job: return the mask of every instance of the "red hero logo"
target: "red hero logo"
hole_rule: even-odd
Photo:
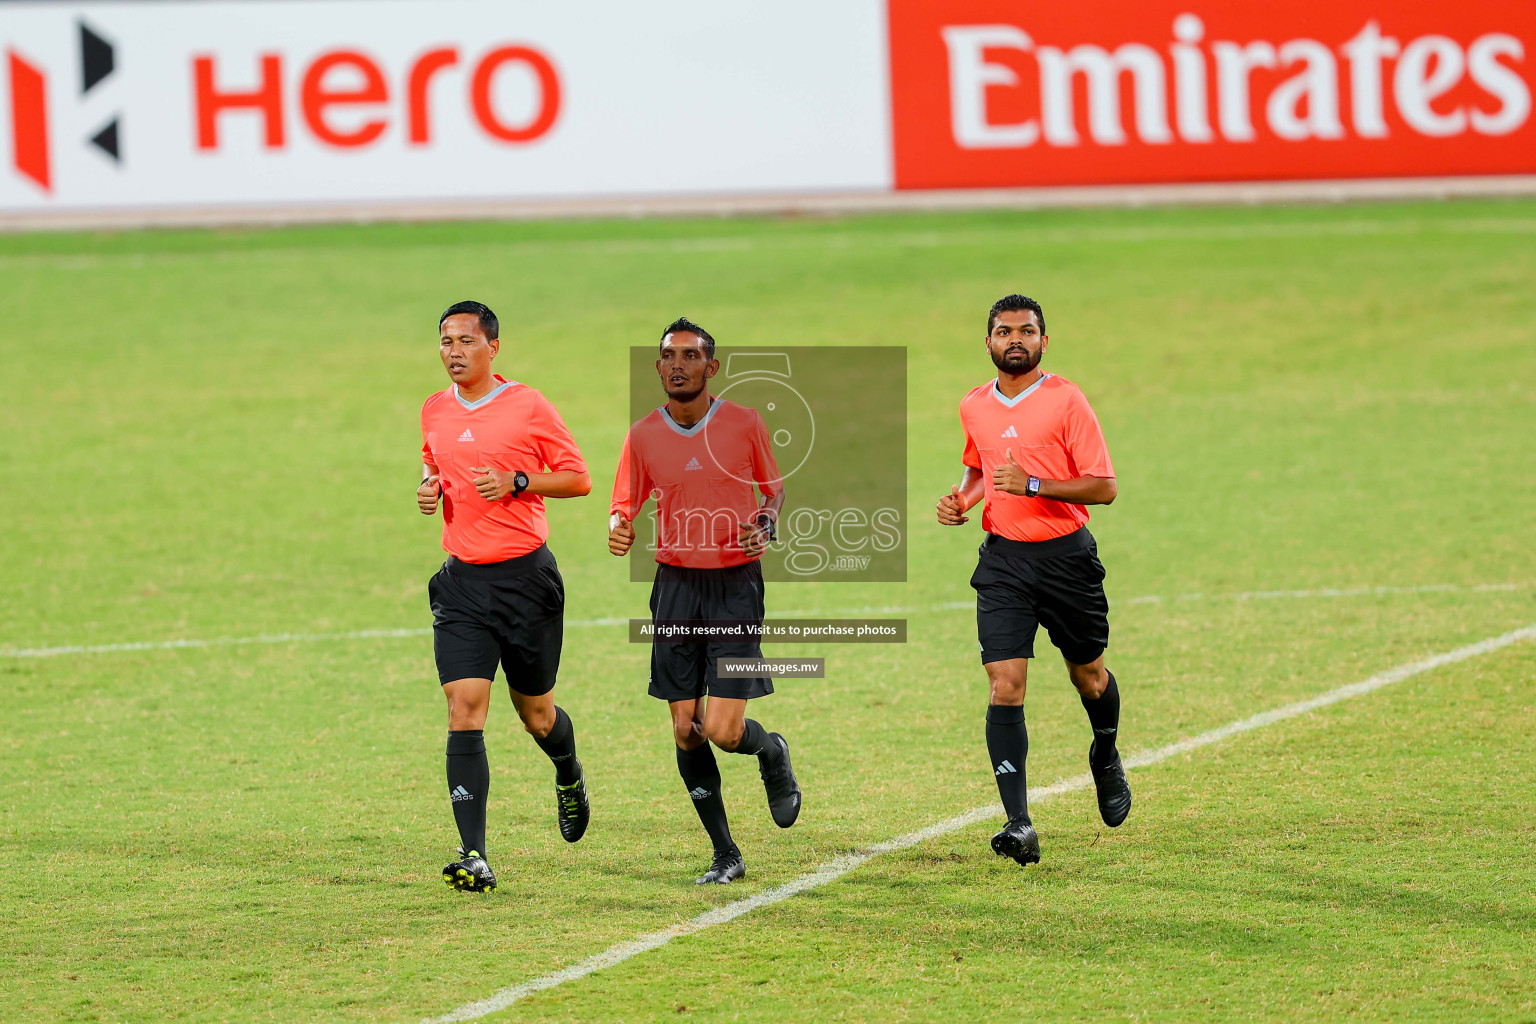
[[[12,50],[7,53],[10,85],[13,146],[13,162],[16,170],[45,190],[51,189],[47,124],[46,79],[42,70]]]
[[[435,77],[460,64],[460,52],[453,46],[426,51],[415,58],[394,90],[381,64],[360,50],[340,49],[320,53],[298,77],[298,105],[304,127],[321,143],[340,148],[363,147],[377,140],[401,112],[390,109],[403,96],[405,136],[413,146],[431,142],[431,88]],[[511,144],[533,142],[549,132],[558,118],[561,102],[560,78],[552,61],[540,51],[527,45],[507,45],[486,53],[474,63],[469,76],[469,106],[480,129],[493,139]],[[199,150],[218,150],[220,116],[235,112],[255,113],[262,119],[264,141],[267,148],[280,149],[286,145],[286,103],[283,56],[269,52],[258,57],[258,82],[247,90],[220,86],[216,57],[207,53],[193,57],[194,99]],[[517,68],[531,74],[537,85],[537,102],[531,118],[514,122],[495,107],[493,89],[498,74]],[[340,107],[366,115],[360,123],[351,118],[344,127],[331,115]]]
[[[10,98],[12,164],[18,173],[31,181],[46,193],[53,190],[53,180],[49,128],[48,74],[40,65],[14,49],[7,49],[6,61]],[[80,96],[85,97],[115,71],[116,52],[114,44],[80,20],[76,25],[80,57]],[[114,115],[84,140],[116,163],[121,163],[120,136],[120,116]]]

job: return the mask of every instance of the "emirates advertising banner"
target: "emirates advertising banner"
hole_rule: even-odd
[[[1258,4],[1240,0],[1194,4],[1170,0],[1077,4],[1018,3],[1013,0],[889,0],[895,187],[907,189],[1536,173],[1536,125],[1532,119],[1533,59],[1536,55],[1536,3],[1531,0],[1461,0],[1451,3],[1416,0],[1304,0],[1289,4]]]
[[[0,1],[0,214],[253,207],[397,202],[713,196],[1151,183],[1535,174],[1536,3],[1526,0],[1464,0],[1459,4],[1341,0],[1263,6],[1235,0],[1124,0],[1080,5],[991,0],[787,0],[771,5],[719,0],[563,5],[520,0],[299,0],[55,2]]]

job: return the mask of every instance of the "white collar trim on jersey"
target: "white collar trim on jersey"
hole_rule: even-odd
[[[991,391],[992,396],[1006,406],[1011,408],[1040,388],[1043,383],[1053,375],[1048,373],[1044,373],[1037,381],[1010,399],[1002,395],[995,379]]]
[[[457,384],[451,385],[454,396],[463,407],[468,410],[475,410],[487,404],[505,391],[519,382],[513,381],[506,381],[479,399],[472,402],[463,398],[459,391]]]
[[[712,417],[721,406],[721,401],[712,396],[710,407],[704,416],[693,424],[687,427],[678,424],[671,416],[666,405],[658,407],[664,421],[671,429],[684,436],[695,436]]]

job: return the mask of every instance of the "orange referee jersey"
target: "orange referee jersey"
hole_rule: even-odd
[[[778,493],[782,484],[764,421],[755,410],[717,398],[699,421],[686,429],[675,422],[663,405],[635,423],[624,439],[610,509],[633,521],[650,496],[657,498],[659,516],[657,562],[691,568],[720,568],[739,565],[756,559],[741,548],[739,524],[750,523],[760,507],[754,489],[769,498]]]
[[[982,523],[984,531],[1017,541],[1042,541],[1072,533],[1089,522],[1089,513],[1083,505],[1015,495],[995,489],[992,473],[1007,462],[1009,452],[1026,473],[1042,479],[1061,480],[1084,476],[1113,477],[1114,472],[1100,425],[1086,397],[1074,384],[1056,375],[1048,374],[1010,400],[1001,396],[995,379],[969,392],[960,403],[959,412],[965,436],[962,464],[981,470],[985,485],[985,504]]]
[[[473,403],[459,396],[457,384],[428,398],[422,407],[423,461],[438,474],[442,488],[443,549],[463,561],[475,563],[499,562],[534,551],[548,539],[548,529],[543,496],[525,494],[488,503],[474,487],[475,467],[491,467],[508,472],[586,471],[586,465],[573,438],[554,406],[537,389],[496,376],[497,388]]]

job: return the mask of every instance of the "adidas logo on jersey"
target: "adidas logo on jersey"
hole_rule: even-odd
[[[689,792],[689,796],[695,801],[705,799],[712,795],[712,792],[701,786],[695,788]]]
[[[1007,438],[1013,438],[1018,436],[1018,435],[1013,425],[1009,425],[1008,427],[1000,436]]]
[[[470,429],[467,429],[456,439],[460,442],[473,442],[474,438]]]
[[[462,785],[454,788],[451,792],[451,801],[457,802],[473,800],[473,795],[468,792]]]
[[[689,460],[689,462],[684,468],[685,471],[700,470],[703,468],[701,464],[696,457]]]
[[[999,775],[1012,773],[1016,773],[1017,769],[1008,760],[1004,760],[1001,764],[997,765],[995,769],[995,775]]]

